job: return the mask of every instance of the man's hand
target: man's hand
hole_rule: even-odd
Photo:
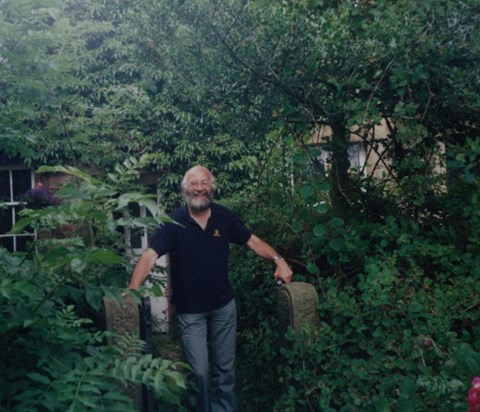
[[[250,238],[247,242],[247,246],[257,255],[274,262],[276,265],[276,269],[274,275],[275,280],[281,279],[286,284],[290,283],[293,275],[292,271],[284,258],[278,255],[274,249],[267,243],[255,235],[252,234]]]
[[[291,283],[293,273],[290,267],[284,258],[282,258],[275,261],[276,267],[274,274],[275,281],[276,280],[280,280],[284,283],[287,284]]]

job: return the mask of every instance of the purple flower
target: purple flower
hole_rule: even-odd
[[[41,183],[37,183],[36,187],[27,191],[21,198],[22,201],[26,202],[28,208],[33,209],[38,209],[49,206],[55,206],[60,204],[61,200],[57,197],[50,193],[50,191]]]

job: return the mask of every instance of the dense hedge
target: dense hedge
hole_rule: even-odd
[[[260,410],[296,411],[464,411],[467,407],[467,395],[473,377],[480,374],[479,279],[480,275],[479,236],[480,205],[478,197],[478,179],[460,178],[451,188],[414,197],[415,184],[406,199],[403,194],[391,189],[384,199],[371,197],[377,208],[376,218],[360,208],[349,223],[331,216],[327,207],[309,203],[307,185],[315,186],[314,179],[306,179],[295,200],[285,203],[283,192],[262,188],[250,202],[238,199],[232,203],[257,233],[274,243],[296,270],[295,279],[314,283],[320,298],[319,312],[322,324],[299,335],[288,333],[288,343],[281,339],[276,323],[276,294],[269,269],[252,256],[245,257],[243,251],[235,251],[242,264],[232,266],[240,309],[239,358],[239,390],[245,411]]]

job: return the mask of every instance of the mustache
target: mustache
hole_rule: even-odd
[[[189,193],[185,191],[183,192],[183,196],[186,201],[190,201],[194,202],[201,201],[200,199],[197,199],[197,197],[203,197],[208,200],[211,201],[213,198],[213,192],[211,192],[207,190],[202,189],[198,189]]]

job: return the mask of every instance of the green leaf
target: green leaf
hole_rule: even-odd
[[[137,381],[142,367],[141,364],[135,364],[137,365],[133,365],[131,369],[131,378],[133,381]]]
[[[112,265],[119,264],[123,262],[123,258],[115,253],[114,251],[107,249],[101,248],[103,249],[93,249],[86,254],[86,260],[91,263],[98,263],[108,265]]]
[[[83,395],[78,395],[76,399],[83,404],[83,405],[88,407],[94,409],[94,410],[98,408],[98,401],[97,397],[92,396],[92,397],[87,396],[82,394]]]
[[[26,376],[32,380],[46,385],[49,385],[51,381],[50,380],[47,376],[34,372],[30,373],[29,372]]]
[[[318,273],[319,269],[315,263],[313,262],[309,262],[307,266],[307,269],[309,273],[314,274]]]
[[[318,237],[323,237],[328,231],[328,230],[327,226],[320,224],[321,225],[316,225],[313,230],[314,235]]]
[[[155,284],[149,289],[153,296],[158,297],[163,297],[164,295],[162,289],[159,284]]]
[[[311,185],[305,185],[307,186],[303,186],[300,190],[300,193],[304,199],[311,197],[314,195],[314,187]]]
[[[75,258],[71,260],[70,264],[72,271],[79,274],[83,272],[87,266],[86,262],[78,258]]]
[[[292,229],[294,233],[299,233],[303,231],[303,225],[298,221],[294,221],[292,225]]]
[[[331,249],[337,252],[338,252],[344,248],[344,243],[343,239],[337,238],[333,238],[335,239],[330,240],[328,244]]]
[[[329,211],[329,207],[327,203],[323,202],[321,202],[315,206],[315,208],[319,213],[323,214]]]
[[[333,227],[340,227],[344,225],[344,221],[343,219],[338,217],[335,217],[331,219],[330,224]]]

